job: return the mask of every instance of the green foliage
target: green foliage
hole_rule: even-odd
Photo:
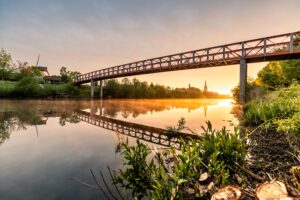
[[[21,97],[38,97],[41,93],[41,88],[37,81],[34,77],[30,76],[22,78],[18,83],[17,83],[14,91],[16,96]]]
[[[0,81],[0,97],[9,97],[13,96],[14,91],[16,83],[17,82],[5,81]]]
[[[258,72],[258,81],[262,84],[270,88],[270,89],[274,89],[279,87],[291,85],[296,80],[299,84],[300,78],[300,61],[299,59],[297,60],[276,61],[273,61],[267,64],[263,69]]]
[[[263,69],[258,72],[258,77],[262,83],[272,88],[278,87],[283,85],[285,80],[284,81],[283,69],[282,65],[280,61],[271,61],[273,62],[269,62]]]
[[[286,87],[291,85],[296,82],[296,83],[300,83],[300,62],[299,58],[294,60],[275,61],[270,62],[262,69],[258,72],[257,76],[258,76],[256,80],[248,80],[246,88],[246,100],[248,101],[256,99],[258,97],[260,98],[263,94],[267,93],[266,88],[270,90],[275,90],[282,87]],[[239,100],[239,86],[237,86],[232,89],[233,98],[237,103]]]
[[[200,145],[202,149],[202,153],[201,156],[205,164],[206,162],[208,166],[208,170],[215,179],[216,183],[223,185],[228,183],[230,177],[236,172],[237,168],[236,163],[243,165],[247,151],[246,146],[239,137],[238,130],[236,127],[233,134],[226,130],[225,127],[218,131],[212,129],[212,125],[207,121],[207,128],[203,127],[204,133],[200,141]]]
[[[77,96],[79,93],[79,88],[75,86],[71,83],[67,83],[65,84],[44,84],[43,87],[43,92],[42,96],[47,97],[60,97],[73,96]]]
[[[104,93],[104,97],[111,98],[229,98],[229,96],[223,95],[213,92],[204,92],[199,89],[194,87],[184,88],[178,88],[172,89],[168,87],[161,85],[148,84],[147,82],[142,82],[137,79],[133,79],[132,81],[126,78],[120,82],[113,79],[105,81],[104,87],[103,89]]]
[[[47,98],[52,97],[50,98],[69,97],[86,97],[90,95],[89,89],[85,87],[76,87],[72,83],[58,84],[38,84],[37,78],[32,76],[28,76],[23,78],[18,82],[0,81],[0,97],[4,97],[9,98],[13,97],[20,98]]]
[[[129,189],[133,191],[133,196],[140,198],[147,194],[147,191],[152,189],[153,182],[152,175],[156,170],[153,159],[149,164],[146,159],[151,152],[149,147],[137,140],[137,146],[129,146],[128,140],[122,145],[123,149],[122,155],[123,153],[125,161],[124,164],[128,168],[124,171],[120,170],[119,176],[115,178],[114,182],[121,184],[124,188]]]
[[[68,71],[66,67],[62,66],[64,67],[61,67],[60,71],[60,75],[62,80],[62,82],[66,83],[71,82],[73,82],[73,79],[76,77],[81,75],[81,73],[76,71]]]
[[[14,68],[13,68],[11,55],[8,53],[3,49],[1,49],[0,52],[0,76],[1,76],[0,78],[3,80],[7,79],[7,78],[11,72],[12,72]]]
[[[300,127],[299,123],[300,103],[300,84],[293,84],[289,87],[280,89],[278,91],[274,92],[266,97],[262,99],[250,102],[245,106],[244,122],[249,125],[261,125],[259,124],[275,125],[279,131],[290,132],[297,134],[299,134]]]
[[[300,83],[300,61],[299,59],[297,60],[291,60],[281,61],[281,62],[283,69],[284,76],[285,80],[285,82],[289,85],[294,81],[298,81],[296,82]]]
[[[237,128],[233,134],[224,128],[219,131],[213,130],[210,122],[207,122],[207,128],[203,128],[204,133],[199,134],[199,139],[195,140],[191,139],[185,140],[181,139],[181,145],[179,151],[172,148],[158,152],[154,147],[155,156],[151,156],[150,149],[147,145],[141,143],[137,140],[137,146],[129,146],[128,141],[122,145],[123,153],[125,161],[124,164],[127,168],[123,171],[121,169],[115,178],[115,182],[120,184],[127,189],[133,190],[133,195],[138,198],[147,197],[150,199],[182,199],[184,195],[184,188],[190,187],[190,183],[199,184],[198,180],[201,174],[208,171],[211,175],[216,185],[221,186],[230,183],[234,180],[235,174],[239,172],[237,168],[238,165],[244,165],[247,152],[247,148],[243,141],[239,138]],[[184,120],[181,119],[178,123],[178,128],[173,127],[174,131],[181,130],[184,126]],[[200,191],[196,191],[195,196],[202,196]]]
[[[249,101],[255,99],[263,93],[265,93],[264,88],[258,85],[255,80],[248,78],[246,88],[246,101]],[[234,102],[239,102],[240,94],[240,89],[239,85],[237,85],[231,90],[233,99],[236,101]]]
[[[274,120],[274,124],[277,125],[277,130],[279,131],[283,131],[287,133],[291,133],[290,132],[294,133],[299,136],[300,136],[300,112],[296,112],[295,114],[291,115],[291,117],[286,118],[282,119],[278,119]]]

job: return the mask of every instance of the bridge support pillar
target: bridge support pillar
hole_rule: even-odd
[[[91,79],[91,98],[94,98],[94,81],[95,80]]]
[[[243,60],[240,60],[240,90],[239,99],[239,103],[242,104],[246,103],[246,93],[247,77],[247,63],[245,59],[241,59]]]
[[[102,101],[103,95],[103,80],[100,80],[100,85],[99,83],[100,89],[100,98]]]

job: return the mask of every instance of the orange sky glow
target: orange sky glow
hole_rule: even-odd
[[[38,4],[33,0],[15,2],[6,0],[1,0],[0,5],[0,47],[11,53],[15,60],[27,61],[31,64],[35,64],[39,53],[40,55],[40,65],[47,66],[51,75],[58,74],[61,66],[65,66],[70,70],[75,70],[83,73],[149,58],[198,49],[234,42],[296,31],[300,31],[300,13],[298,9],[300,5],[300,0],[283,1],[279,0],[264,0],[242,1],[234,0],[222,1],[218,0],[210,1],[182,1],[176,0],[156,1],[87,1],[44,1]],[[175,88],[192,86],[202,88],[206,79],[209,90],[226,94],[230,94],[230,90],[239,83],[239,65],[151,74],[136,76],[139,80],[162,84]],[[248,64],[248,75],[255,78],[258,71],[267,64],[265,63]]]

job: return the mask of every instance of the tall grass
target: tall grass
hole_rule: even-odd
[[[283,88],[277,91],[270,94],[263,99],[257,100],[250,102],[245,106],[244,121],[247,125],[259,125],[264,123],[270,125],[276,126],[279,131],[292,132],[296,134],[300,133],[300,84],[294,84],[287,88]]]

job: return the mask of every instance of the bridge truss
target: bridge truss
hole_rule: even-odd
[[[98,70],[78,76],[73,81],[78,85],[94,81],[137,75],[163,72],[181,70],[200,68],[222,66],[237,64],[239,64],[241,60],[245,60],[248,63],[277,60],[300,58],[300,31],[296,32],[261,38],[234,43],[186,52],[148,59],[121,65]]]

